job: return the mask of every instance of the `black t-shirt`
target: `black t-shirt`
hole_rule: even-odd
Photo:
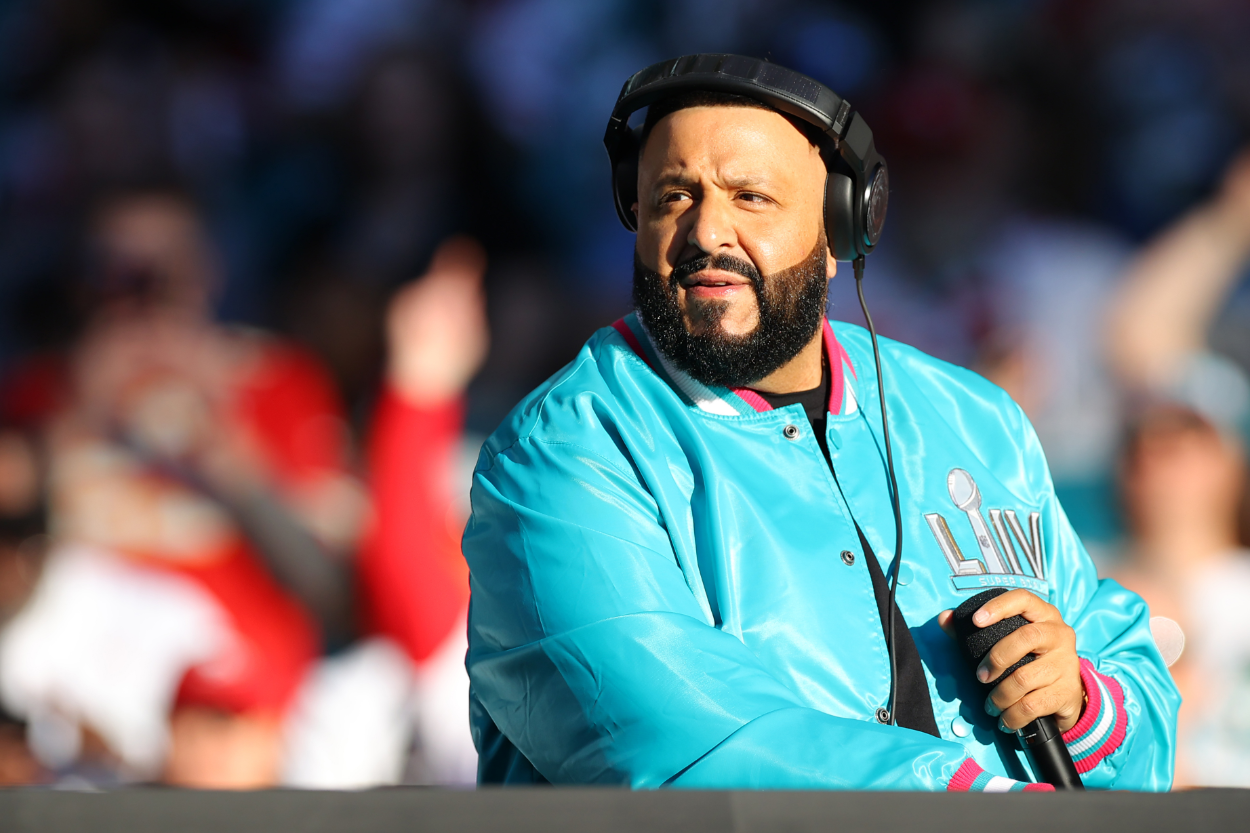
[[[774,394],[755,391],[775,409],[798,403],[802,405],[815,436],[827,462],[832,467],[827,443],[826,430],[831,380],[827,360],[822,361],[822,379],[817,387],[809,390],[782,394]]]
[[[897,685],[895,709],[897,725],[939,737],[926,680],[915,643],[900,610],[896,606],[894,612],[895,642],[895,658]],[[775,409],[801,402],[824,456],[836,480],[838,474],[833,468],[827,443],[826,430],[831,378],[826,360],[822,367],[821,384],[810,390],[784,394],[757,393]],[[888,618],[889,594],[888,583],[878,560],[856,523],[861,546],[869,572],[885,638],[888,644],[889,635]]]

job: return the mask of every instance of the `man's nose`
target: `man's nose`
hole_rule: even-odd
[[[688,231],[686,241],[688,245],[697,249],[704,254],[711,254],[719,250],[736,247],[736,235],[729,214],[729,207],[720,196],[708,196],[698,202],[690,214],[691,225]]]

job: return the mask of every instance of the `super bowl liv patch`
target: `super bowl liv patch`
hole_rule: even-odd
[[[978,554],[973,557],[966,556],[957,542],[946,517],[939,513],[924,514],[925,519],[951,569],[953,584],[957,590],[978,590],[999,586],[1019,587],[1044,597],[1050,590],[1045,575],[1039,512],[1030,512],[1027,516],[1027,532],[1019,515],[1012,509],[988,508],[989,522],[982,512],[982,496],[971,474],[960,468],[953,468],[947,476],[948,493],[955,507],[963,513],[978,545]]]

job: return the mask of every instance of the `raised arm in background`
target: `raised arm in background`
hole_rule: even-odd
[[[1204,348],[1208,329],[1250,261],[1250,149],[1245,149],[1232,163],[1216,196],[1193,210],[1147,245],[1127,270],[1122,284],[1111,301],[1106,334],[1108,355],[1115,371],[1130,388],[1152,390],[1167,387],[1181,370],[1187,357]]]

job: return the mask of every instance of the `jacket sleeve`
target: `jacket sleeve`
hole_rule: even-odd
[[[1087,701],[1082,717],[1063,737],[1087,788],[1168,791],[1172,783],[1175,752],[1176,718],[1181,698],[1152,638],[1149,625],[1150,613],[1143,599],[1109,579],[1099,580],[1093,563],[1075,533],[1056,497],[1037,437],[1021,413],[1026,439],[1026,460],[1031,477],[1039,478],[1039,491],[1047,496],[1041,514],[1041,533],[1049,579],[1054,590],[1050,599],[1077,634],[1077,646]]]
[[[462,545],[471,570],[470,649],[467,662],[474,692],[496,726],[547,780],[559,783],[618,783],[638,787],[946,789],[970,758],[963,746],[906,729],[886,727],[864,720],[835,717],[804,706],[796,694],[772,676],[741,640],[713,626],[679,566],[657,507],[626,458],[612,459],[570,444],[524,439],[495,455],[485,453],[473,480],[473,512]],[[1008,790],[1015,782],[986,776],[980,779]]]

